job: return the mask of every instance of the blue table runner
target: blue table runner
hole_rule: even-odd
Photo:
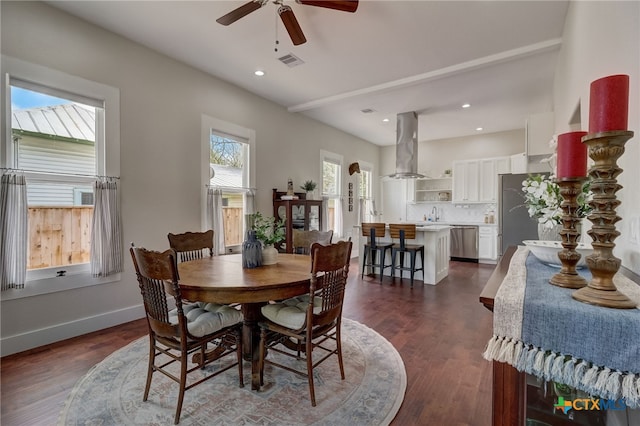
[[[549,284],[549,279],[560,269],[543,264],[524,247],[519,247],[513,257],[507,274],[494,300],[494,334],[483,355],[487,360],[505,362],[517,369],[547,380],[560,382],[602,398],[611,399],[623,398],[627,406],[634,408],[640,407],[640,309],[617,309],[605,308],[578,302],[570,296],[575,290],[562,288]],[[640,305],[640,286],[617,273],[614,281],[618,289]],[[579,270],[579,274],[589,281],[592,277],[588,268]]]

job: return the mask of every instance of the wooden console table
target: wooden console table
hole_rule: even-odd
[[[519,372],[509,364],[498,362],[493,362],[492,399],[492,426],[504,426],[523,425],[526,417],[526,374]],[[493,312],[495,296],[508,270],[511,259],[516,250],[515,246],[510,246],[506,251],[497,265],[480,295],[479,301],[488,309]]]
[[[527,374],[517,370],[509,364],[493,361],[492,398],[492,426],[512,426],[525,425],[527,417]],[[512,257],[516,251],[516,247],[509,247],[498,263],[480,295],[479,300],[486,308],[493,312],[495,297],[507,273]],[[640,283],[640,277],[624,267],[619,271],[636,283]],[[565,422],[561,423],[550,423],[555,425],[566,424],[580,424],[582,423]],[[593,411],[594,416],[602,413]],[[594,424],[600,424],[597,419]]]

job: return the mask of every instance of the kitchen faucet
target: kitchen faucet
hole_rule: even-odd
[[[432,209],[431,215],[433,219],[433,221],[438,221],[439,219],[438,210],[436,206],[435,205]]]

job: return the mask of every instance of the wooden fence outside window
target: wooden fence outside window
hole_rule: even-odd
[[[90,259],[91,229],[93,210],[93,206],[72,206],[68,207],[29,207],[28,212],[28,260],[27,269],[35,269],[83,263],[88,263]]]
[[[88,263],[90,259],[91,231],[93,211],[93,206],[71,206],[67,207],[29,207],[28,212],[28,270],[84,263]],[[242,244],[244,237],[242,233],[243,227],[243,209],[236,207],[223,207],[225,246],[237,246]],[[329,209],[329,221],[333,224],[333,209]]]

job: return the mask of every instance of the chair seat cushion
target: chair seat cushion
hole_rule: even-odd
[[[214,303],[197,302],[183,305],[183,310],[187,323],[188,332],[193,336],[200,337],[210,334],[242,321],[243,317],[240,311],[226,305],[222,305]],[[169,312],[169,321],[173,324],[178,324],[178,318],[177,309],[174,309]]]
[[[261,308],[262,315],[269,320],[279,325],[292,329],[299,329],[304,325],[306,317],[306,312],[309,302],[309,295],[303,295],[287,299],[278,303],[270,304],[266,305]],[[317,313],[321,311],[321,299],[317,296],[314,300],[314,312]]]

